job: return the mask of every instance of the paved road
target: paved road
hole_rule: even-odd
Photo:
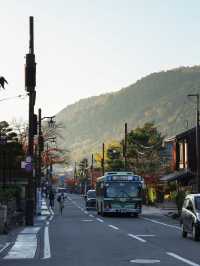
[[[84,202],[78,195],[69,195],[70,199],[66,201],[63,216],[61,217],[56,209],[54,214],[45,223],[39,220],[33,229],[27,228],[20,233],[16,241],[10,246],[0,252],[1,257],[0,264],[5,266],[10,265],[38,265],[60,266],[64,265],[75,266],[107,266],[146,265],[151,262],[157,265],[191,265],[196,266],[200,265],[200,242],[195,242],[190,238],[182,240],[180,228],[176,221],[145,209],[143,215],[139,218],[115,217],[105,217],[97,216],[95,211],[85,211]]]

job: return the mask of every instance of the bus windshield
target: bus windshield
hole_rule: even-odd
[[[141,188],[141,184],[137,182],[107,182],[105,185],[105,197],[118,197],[123,198],[136,197],[140,197]]]

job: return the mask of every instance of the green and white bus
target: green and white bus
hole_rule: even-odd
[[[143,181],[142,177],[133,174],[133,172],[108,172],[103,176],[98,178],[96,185],[96,194],[97,196],[96,201],[97,213],[103,216],[108,213],[115,214],[113,213],[120,214],[128,214],[133,215],[136,217],[141,213],[142,207],[142,195]]]

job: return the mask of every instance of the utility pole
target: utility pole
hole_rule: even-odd
[[[93,171],[94,157],[92,153],[91,169],[91,187],[93,190]]]
[[[25,75],[25,86],[29,96],[29,127],[28,148],[28,155],[31,161],[32,166],[29,170],[28,186],[27,190],[26,207],[26,215],[25,219],[26,221],[26,225],[33,226],[34,222],[34,186],[33,178],[34,180],[33,173],[33,155],[34,133],[34,109],[36,94],[35,88],[36,84],[36,67],[34,49],[34,20],[32,16],[29,19],[30,38],[29,45],[29,52],[26,56]]]
[[[38,154],[38,179],[37,186],[40,187],[41,185],[41,163],[42,165],[41,161],[42,161],[41,155],[43,150],[43,139],[41,125],[41,108],[39,108],[38,111],[38,130],[39,128],[38,133],[38,147],[39,145]]]
[[[199,128],[199,94],[188,94],[189,97],[196,97],[197,100],[196,105],[196,193],[200,193],[200,156],[199,151],[200,153],[199,139],[200,135]]]
[[[104,157],[105,149],[105,145],[103,142],[102,147],[102,163],[101,161],[102,165],[102,174],[103,176],[105,171],[104,166],[104,162],[105,158]]]
[[[125,123],[125,128],[124,126],[125,131],[124,134],[125,132],[124,141],[124,168],[125,172],[127,169],[127,123]]]

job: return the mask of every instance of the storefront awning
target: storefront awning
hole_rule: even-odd
[[[165,182],[176,180],[180,180],[184,178],[188,178],[186,177],[190,178],[195,176],[194,175],[191,171],[187,170],[179,170],[181,171],[176,171],[167,175],[162,176],[160,179],[160,181]]]

